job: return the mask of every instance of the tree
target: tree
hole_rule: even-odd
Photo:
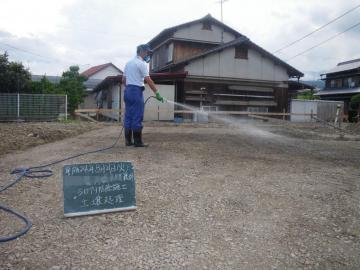
[[[350,105],[351,109],[355,110],[359,110],[360,108],[359,109],[360,105],[360,94],[357,94],[353,96],[352,95]]]
[[[77,66],[71,66],[68,71],[63,72],[62,77],[58,86],[60,91],[65,94],[68,95],[68,109],[70,113],[74,113],[74,111],[78,108],[79,104],[83,102],[85,95],[85,85],[84,87],[83,83],[85,80],[85,78],[79,75],[79,67]]]
[[[0,92],[5,93],[19,93],[25,91],[31,79],[31,75],[28,69],[25,69],[22,63],[12,62],[8,61],[8,54],[5,52],[4,54],[0,54]]]
[[[350,101],[349,112],[349,120],[351,121],[355,121],[355,122],[359,121],[360,109],[360,94],[355,94],[357,95],[352,96]]]
[[[302,93],[299,93],[296,98],[298,99],[307,100],[314,100],[319,99],[319,97],[314,95],[314,90],[310,90]]]
[[[33,94],[64,94],[62,90],[55,84],[49,81],[45,75],[40,79],[42,80],[38,81],[30,81],[27,87],[27,92]]]

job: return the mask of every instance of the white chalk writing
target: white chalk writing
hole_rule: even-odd
[[[132,168],[131,164],[122,162],[120,163],[112,163],[90,164],[86,164],[76,165],[66,166],[64,171],[65,175],[69,176],[80,175],[106,174],[116,174],[114,173],[123,174],[131,174]]]
[[[119,193],[114,196],[108,195],[110,196],[104,196],[98,195],[94,198],[90,200],[82,199],[80,207],[83,208],[84,208],[92,206],[109,206],[118,204],[123,203],[123,201],[124,195]]]
[[[105,184],[93,186],[89,186],[83,187],[78,188],[76,194],[73,198],[74,199],[81,198],[79,197],[90,195],[97,195],[112,192],[116,191],[127,190],[127,185],[125,184],[116,183],[114,184]]]

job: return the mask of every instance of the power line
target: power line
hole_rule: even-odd
[[[360,4],[356,6],[342,14],[334,19],[318,28],[302,37],[277,50],[273,52],[273,54],[277,53],[289,47],[290,47],[296,43],[297,43],[308,37],[313,34],[319,31],[329,25],[333,23],[343,17],[355,10],[359,8],[360,6]]]
[[[60,60],[55,58],[50,57],[46,57],[42,55],[35,53],[31,51],[27,50],[17,47],[10,45],[6,43],[0,42],[0,45],[4,45],[14,50],[20,51],[25,53],[39,57],[46,60],[45,62],[48,63],[56,63],[58,64],[60,62],[67,63],[72,65],[76,63],[64,59]],[[83,65],[79,65],[77,66],[81,66]],[[5,52],[7,51],[5,50],[4,50]]]
[[[10,45],[6,43],[0,42],[0,44],[4,45],[15,50],[21,51],[38,57],[48,60],[54,61],[58,61],[58,60],[51,58],[40,55],[32,52],[28,50],[23,49]]]
[[[289,61],[299,56],[304,54],[313,49],[318,47],[331,40],[346,32],[347,32],[354,28],[358,26],[360,26],[360,22],[358,22],[358,23],[335,35],[316,45],[290,58],[284,61]]]

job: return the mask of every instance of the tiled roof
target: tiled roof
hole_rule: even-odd
[[[98,72],[102,70],[107,67],[112,66],[118,70],[122,73],[122,71],[114,65],[111,63],[105,63],[107,64],[97,65],[99,66],[94,66],[86,70],[79,75],[81,75],[87,78],[88,78]]]
[[[325,74],[327,74],[341,72],[349,70],[351,70],[355,69],[360,68],[360,59],[356,59],[354,60],[348,61],[340,63],[334,68],[324,73]]]
[[[315,94],[317,96],[330,95],[347,94],[355,94],[360,93],[360,87],[356,88],[340,89],[338,89],[324,90],[320,91]]]

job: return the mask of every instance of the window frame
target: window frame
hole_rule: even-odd
[[[335,88],[336,86],[336,80],[335,79],[331,79],[330,82],[330,88]]]
[[[236,45],[235,48],[235,54],[234,58],[237,59],[249,60],[248,59],[248,54],[249,50],[248,46],[240,44],[241,45]]]
[[[202,22],[202,30],[205,30],[212,31],[212,26],[211,22],[207,21],[203,21],[205,22]]]
[[[167,63],[169,63],[173,61],[174,57],[174,43],[172,42],[168,44],[167,47]]]

